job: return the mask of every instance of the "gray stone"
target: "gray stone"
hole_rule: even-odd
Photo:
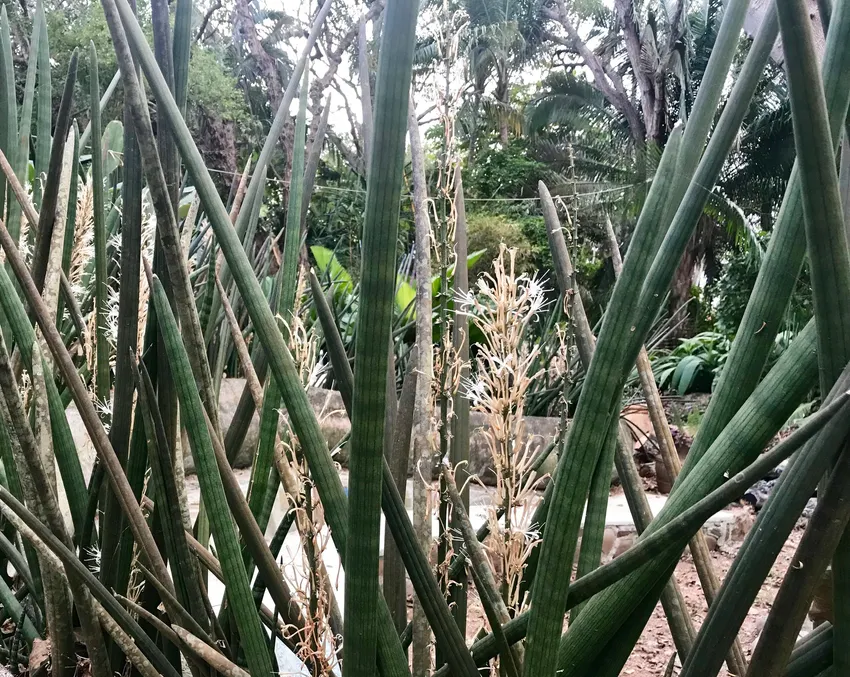
[[[331,449],[335,451],[335,460],[346,468],[348,459],[346,446],[342,444],[350,431],[350,423],[339,392],[325,389],[309,388],[308,398],[319,422],[321,430]],[[486,416],[479,412],[470,412],[470,453],[469,470],[487,484],[492,484],[495,480],[492,461],[484,430],[487,426]],[[538,453],[551,443],[557,433],[558,418],[536,417],[525,417],[525,433],[517,444],[525,444],[527,439],[533,453]],[[229,429],[245,384],[244,379],[232,378],[223,380],[220,391],[220,413],[222,429],[225,435]],[[73,403],[68,408],[68,415],[74,437],[83,459],[84,473],[88,478],[95,455],[88,436]],[[255,413],[241,444],[234,463],[237,468],[250,467],[259,439],[259,414]],[[553,452],[540,469],[541,476],[551,474],[555,468],[556,456]],[[189,449],[184,449],[185,469],[188,474],[194,473],[194,463]],[[285,407],[281,407],[281,416],[286,416]]]
[[[732,542],[743,540],[754,524],[754,515],[749,508],[730,507],[716,513],[704,523],[702,529],[710,543],[712,550],[723,547]],[[616,536],[608,558],[612,559],[621,554],[632,545],[636,537],[637,531],[629,507],[623,494],[612,494],[608,501],[605,524],[606,531],[611,530]],[[657,515],[666,503],[667,497],[662,495],[648,493],[646,497],[653,515]]]
[[[241,379],[223,379],[220,389],[219,400],[220,421],[222,428],[222,432],[226,435],[236,411],[246,380]],[[250,464],[253,452],[257,445],[259,437],[259,413],[255,411],[248,429],[237,454],[234,465],[238,467],[245,467]],[[188,450],[184,450],[185,468],[186,472],[194,472],[194,462]]]
[[[319,421],[321,430],[331,449],[337,446],[350,431],[350,426],[340,394],[336,391],[314,388],[309,388],[308,399]],[[222,431],[226,435],[236,411],[245,383],[243,378],[229,378],[222,381],[219,398]],[[259,439],[259,413],[255,412],[234,460],[234,468],[250,467]],[[189,450],[185,450],[185,468],[188,473],[194,472],[194,464]],[[280,413],[285,416],[285,407],[281,406]],[[340,456],[336,459],[341,462],[348,459]]]
[[[609,558],[615,547],[618,538],[616,529],[608,527],[604,531],[602,549],[602,555],[603,559]]]
[[[469,454],[469,473],[478,476],[483,483],[493,486],[496,478],[486,431],[488,425],[485,414],[478,412],[470,412],[470,428],[471,432]],[[543,451],[554,439],[558,431],[559,419],[544,417],[525,417],[525,433],[517,442],[518,448],[528,443],[532,456]],[[553,451],[544,463],[540,471],[540,475],[550,475],[554,470],[557,457]]]
[[[350,423],[339,392],[311,387],[308,391],[308,398],[319,421],[321,430],[331,449],[335,449],[346,437],[350,431]],[[491,456],[484,430],[487,425],[486,416],[479,412],[470,412],[470,452],[469,471],[478,476],[484,483],[492,484],[495,480]],[[559,419],[542,417],[525,417],[525,433],[518,443],[523,445],[528,439],[533,454],[542,451],[552,441],[557,433]],[[222,384],[220,398],[221,423],[225,435],[229,427],[244,386],[244,379],[224,379]],[[259,419],[255,413],[236,458],[235,467],[249,467],[257,444],[259,433]],[[335,460],[346,468],[348,459],[347,449],[344,445],[335,451]],[[557,457],[553,453],[540,470],[541,475],[552,474]],[[191,458],[186,458],[186,472],[193,472]],[[408,470],[412,474],[412,464]]]
[[[625,553],[635,542],[636,532],[631,532],[618,537],[611,552],[611,558],[614,559]]]

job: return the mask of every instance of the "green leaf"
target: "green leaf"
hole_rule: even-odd
[[[847,364],[850,357],[850,262],[828,114],[807,8],[801,0],[791,0],[777,5],[787,72],[815,311],[821,393],[832,389],[830,397],[848,386]],[[787,535],[793,527],[799,513],[823,476],[831,468],[836,450],[843,447],[847,424],[834,430],[825,430],[793,463],[783,475],[783,480],[759,515],[757,527],[746,541],[709,613],[683,671],[683,676],[708,675],[718,663],[713,657],[732,641]],[[836,550],[833,565],[835,581],[835,674],[843,674],[850,670],[850,612],[846,609],[850,591],[845,581],[850,571],[850,543],[844,543]]]
[[[296,290],[302,241],[301,222],[301,207],[305,154],[307,105],[309,88],[309,70],[304,70],[299,107],[295,126],[291,173],[292,179],[288,196],[286,226],[282,264],[278,271],[273,293],[275,310],[288,326],[291,321],[296,302]],[[260,418],[260,436],[252,468],[248,492],[250,510],[257,520],[261,531],[265,532],[273,503],[270,499],[277,492],[278,482],[274,467],[274,452],[278,437],[279,412],[281,401],[280,390],[273,376],[267,381]],[[253,566],[246,557],[247,571],[252,572]]]
[[[53,131],[54,135],[49,150],[49,158],[43,174],[38,170],[38,176],[44,180],[43,191],[41,198],[38,228],[35,234],[35,243],[32,260],[32,276],[38,290],[42,292],[48,265],[52,235],[56,218],[56,208],[59,195],[65,145],[71,128],[72,106],[78,66],[78,52],[75,48],[71,56]],[[40,83],[39,89],[39,117],[42,113],[42,92]],[[36,168],[39,169],[39,150],[42,139],[40,137],[36,155]],[[45,134],[47,130],[41,128],[43,121],[39,118],[39,132]],[[49,112],[52,112],[52,103],[48,102]],[[49,128],[50,117],[44,124]]]
[[[431,570],[428,559],[420,546],[388,463],[383,463],[382,503],[388,527],[437,641],[438,646],[446,653],[448,661],[455,673],[474,675],[476,671],[474,664],[470,662],[463,638],[447,606],[443,595]],[[311,270],[311,287],[318,316],[326,338],[331,362],[343,402],[347,412],[351,416],[353,401],[353,374],[331,311],[316,277]]]
[[[328,277],[336,292],[352,293],[354,287],[353,281],[347,270],[339,262],[333,251],[321,246],[315,245],[310,247],[311,252],[323,277]]]
[[[778,554],[821,478],[833,465],[838,452],[843,448],[850,425],[850,418],[839,416],[831,420],[817,436],[807,444],[783,471],[783,479],[760,512],[757,521],[724,579],[724,584],[711,606],[681,673],[685,677],[705,677],[716,674],[721,665],[723,655],[734,639]],[[850,385],[850,369],[846,369],[826,399],[830,401],[844,393]]]
[[[247,309],[257,336],[269,361],[269,366],[281,389],[282,397],[316,485],[334,541],[345,562],[347,539],[347,503],[339,476],[283,338],[239,238],[201,155],[170,92],[135,16],[126,0],[104,0],[104,5],[119,12],[126,35],[157,99],[158,110],[169,117],[177,144],[198,191],[216,237]],[[381,630],[378,641],[379,669],[383,675],[405,675],[410,670],[385,604],[380,612]],[[318,32],[331,3],[325,3],[313,27]],[[271,143],[272,148],[277,145],[276,135]]]
[[[672,377],[672,385],[681,396],[688,392],[702,369],[704,363],[702,358],[696,355],[688,355],[681,360],[674,371]]]
[[[50,68],[50,56],[47,29],[47,25],[42,2],[37,2],[35,22],[40,26],[37,59],[37,75],[38,81],[36,115],[36,140],[34,169],[37,180],[32,183],[33,189],[33,201],[37,209],[41,208],[42,192],[43,188],[41,180],[47,171],[51,153],[52,105],[52,92]]]
[[[647,313],[653,316],[664,297],[675,269],[700,214],[709,188],[714,185],[749,105],[776,37],[774,23],[771,31],[760,31],[743,66],[708,145],[672,223],[664,246],[659,252],[644,286],[637,316],[637,329],[626,335],[630,345],[620,369],[629,370],[648,331],[641,325],[653,321],[646,319]],[[581,666],[580,672],[587,669],[600,654],[602,638],[614,636],[623,621],[637,606],[649,588],[653,571],[649,571],[644,579],[638,580],[637,574],[617,588],[617,595],[605,593],[606,601],[592,600],[564,637],[561,649],[560,665],[571,664]],[[712,53],[710,63],[721,63],[735,53],[746,3],[736,1],[728,5],[724,12],[723,24],[733,29],[721,31],[726,34],[722,43],[719,36]],[[783,411],[796,406],[795,399],[802,396],[798,389],[785,393],[788,399],[774,405]],[[700,110],[700,115],[707,113],[713,116],[717,106],[713,102],[708,111]],[[697,149],[702,150],[705,138],[697,140]],[[723,70],[724,82],[728,74],[728,63]],[[808,355],[796,353],[801,358],[812,359]],[[688,123],[689,128],[694,121],[693,115]],[[704,80],[699,93],[707,86]],[[688,464],[697,462],[696,457],[692,462],[689,455]],[[689,180],[691,173],[683,173]]]
[[[678,153],[682,138],[681,127],[677,127],[666,148],[643,209],[625,263],[606,312],[595,355],[591,362],[565,450],[559,457],[558,474],[548,512],[537,572],[532,589],[532,599],[525,670],[530,674],[545,676],[554,675],[557,661],[557,649],[565,612],[569,573],[574,557],[580,523],[593,473],[609,435],[610,421],[620,400],[617,385],[622,370],[622,340],[633,331],[635,307],[640,293],[638,281],[643,280],[662,236],[663,220],[671,184],[674,180]]]
[[[144,424],[147,452],[156,504],[163,529],[166,552],[172,564],[177,600],[189,612],[203,630],[208,630],[209,623],[193,561],[182,520],[181,506],[171,454],[162,420],[157,409],[152,405],[155,401],[155,391],[144,362],[130,361],[138,395],[137,415],[141,414]]]
[[[309,35],[296,63],[292,69],[290,78],[254,168],[253,174],[249,183],[244,200],[245,204],[252,205],[262,196],[267,172],[273,154],[277,149],[284,127],[290,120],[290,108],[300,85],[301,76],[331,8],[332,2],[322,4],[313,20]],[[248,229],[251,210],[242,209],[237,219],[235,227],[239,237],[243,237]],[[227,266],[222,267],[222,283],[227,290],[230,282],[229,271],[230,262],[226,260]],[[172,121],[172,125],[176,127],[176,123]]]
[[[17,111],[17,104],[12,47],[9,22],[5,4],[0,12],[0,111],[5,119],[5,124],[0,125],[0,146],[7,158],[14,160],[18,144]],[[6,192],[6,182],[4,178],[0,183],[0,205],[5,204]]]
[[[121,74],[120,69],[118,69],[108,85],[103,95],[100,99],[99,106],[101,115],[103,115],[104,110],[115,92],[119,83]],[[80,144],[81,148],[85,148],[89,142],[91,133],[91,125],[89,122],[86,126],[80,139]]]
[[[31,647],[33,643],[36,639],[40,639],[40,634],[33,624],[29,614],[24,609],[15,595],[9,587],[5,580],[0,579],[0,603],[15,623],[16,629],[20,629],[22,635],[27,645]]]
[[[43,30],[41,18],[44,13],[39,0],[36,7],[36,18],[33,22],[33,28],[30,40],[30,49],[20,117],[18,147],[12,159],[16,175],[22,183],[29,182],[35,189],[30,172],[35,172],[29,162],[30,140],[32,128],[32,115],[35,93],[36,76],[38,67],[39,46]],[[17,200],[11,200],[9,208],[9,214],[8,227],[14,241],[18,243],[20,232],[22,208]]]
[[[479,250],[472,253],[467,256],[467,269],[474,267],[474,266],[486,252],[486,250]],[[432,278],[432,296],[435,297],[440,293],[440,276],[437,275]],[[448,269],[447,273],[447,277],[450,283],[454,276],[456,265],[452,264]]]
[[[173,52],[174,86],[175,98],[181,111],[185,114],[188,91],[189,70],[192,42],[192,34],[193,4],[192,0],[177,0],[176,5],[172,48]]]
[[[196,197],[196,191],[192,189],[188,189],[182,196],[178,208],[178,218],[182,220],[186,218]]]
[[[86,505],[86,486],[76,445],[73,438],[63,404],[57,388],[55,378],[46,378],[46,383],[54,450],[65,491],[68,500],[75,531],[78,535],[82,531]],[[0,301],[11,330],[11,334],[17,345],[24,364],[31,371],[33,355],[32,347],[36,337],[33,327],[5,268],[0,268]]]
[[[356,338],[351,439],[349,443],[349,543],[346,555],[346,578],[344,616],[345,677],[370,677],[375,674],[379,616],[379,559],[381,499],[383,481],[388,357],[392,328],[399,212],[405,159],[406,133],[418,1],[408,0],[388,3],[385,10],[374,103],[374,133],[367,165],[369,171],[362,241],[363,251],[368,254],[362,258]]]
[[[753,463],[736,475],[729,478],[713,491],[683,511],[663,526],[641,535],[633,547],[613,561],[574,581],[570,587],[568,606],[572,607],[591,598],[651,561],[660,561],[662,556],[676,562],[686,543],[706,521],[719,510],[740,498],[747,488],[783,461],[789,458],[822,431],[826,425],[835,418],[844,415],[850,395],[845,392],[809,418],[800,428],[769,451],[757,457]],[[491,633],[471,644],[471,650],[477,663],[485,661],[497,655],[498,645]],[[503,627],[511,644],[519,641],[526,635],[528,611],[520,614]],[[445,666],[435,672],[434,677],[445,677],[449,672]]]
[[[727,473],[734,473],[757,456],[816,382],[816,340],[814,322],[810,322],[779,360],[706,453],[703,460],[687,475],[681,475],[672,493],[645,533],[649,534],[662,527],[722,482]],[[616,635],[621,625],[659,577],[666,575],[681,553],[677,552],[660,557],[622,581],[612,586],[590,601],[582,614],[562,639],[560,653],[561,665],[577,649],[592,641],[597,628],[603,624],[609,632],[606,637]],[[578,664],[583,673],[592,663],[592,658],[581,656],[587,661]],[[618,608],[617,616],[601,614],[600,609]],[[585,622],[590,617],[596,621],[591,629]],[[721,659],[725,652],[718,653]]]
[[[101,148],[101,125],[99,101],[100,93],[97,52],[92,41],[89,49],[90,94],[92,137],[92,164],[93,216],[95,271],[96,365],[95,391],[99,400],[104,403],[109,400],[111,392],[111,381],[110,353],[108,335],[108,297],[106,217],[104,203],[104,153]]]
[[[116,340],[112,417],[109,439],[120,462],[125,465],[128,484],[134,496],[140,497],[147,468],[147,457],[141,417],[136,417],[133,431],[133,413],[135,394],[132,363],[138,347],[138,323],[140,304],[140,278],[143,218],[142,213],[143,179],[142,161],[135,126],[130,123],[124,127],[121,145],[123,151],[122,186],[120,217],[120,262],[121,280],[119,292],[119,319]],[[115,568],[116,576],[111,586],[120,594],[126,592],[132,566],[134,544],[121,538]],[[101,524],[101,542],[109,542],[116,528],[121,529],[124,523],[117,518]],[[125,96],[122,107],[124,116],[131,116],[129,101]],[[115,500],[108,498],[105,507],[106,511],[115,511]],[[116,231],[119,211],[114,207],[109,217],[111,222],[114,214]],[[101,563],[109,563],[109,553],[101,557]],[[117,84],[120,68],[112,82]],[[115,231],[108,226],[107,230],[110,234]],[[109,570],[102,568],[102,573]]]
[[[103,172],[104,178],[108,178],[116,169],[122,165],[123,154],[124,136],[123,124],[117,120],[112,120],[106,126],[103,132],[101,143],[102,154]]]
[[[4,488],[0,487],[0,500],[11,508],[47,547],[55,553],[66,567],[79,577],[95,598],[133,639],[161,674],[167,677],[180,677],[180,673],[175,670],[151,638],[123,608],[112,593],[106,589],[79,559],[42,523],[20,502]]]
[[[405,322],[413,319],[414,313],[413,303],[415,299],[415,287],[410,283],[398,277],[396,284],[395,303],[397,311],[404,314],[401,322]]]

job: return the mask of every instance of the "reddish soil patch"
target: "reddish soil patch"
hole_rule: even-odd
[[[622,673],[631,677],[661,677],[675,649],[663,611],[659,603]],[[746,659],[750,658],[760,631],[787,568],[804,530],[797,528],[791,534],[775,563],[763,587],[752,606],[739,634],[739,639]],[[677,566],[676,577],[683,594],[692,619],[697,630],[707,614],[707,605],[691,558],[687,553]],[[741,541],[735,541],[712,553],[715,570],[721,578],[728,571],[741,545]],[[730,677],[725,664],[718,677]]]
[[[675,648],[660,603],[653,613],[640,639],[621,674],[630,677],[662,677]],[[739,633],[739,638],[746,659],[750,658],[759,634],[784,575],[804,531],[799,526],[790,535],[752,607]],[[707,606],[691,556],[686,553],[677,567],[675,574],[694,624],[697,630],[707,615]],[[721,579],[728,571],[742,543],[740,539],[727,544],[711,554],[715,569]],[[471,588],[469,602],[468,640],[472,641],[477,631],[485,624],[484,615],[475,591]],[[724,665],[717,677],[732,677]],[[681,666],[677,663],[674,675],[678,675]]]

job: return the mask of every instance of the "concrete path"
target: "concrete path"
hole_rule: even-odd
[[[616,491],[610,496],[606,517],[606,536],[602,560],[607,561],[629,548],[636,535],[636,530],[625,497],[621,492]],[[731,510],[723,510],[714,515],[703,528],[720,546],[747,528],[741,524],[742,513]],[[298,534],[293,527],[286,538],[281,555],[287,580],[296,587],[305,577]],[[486,520],[494,489],[475,484],[470,486],[470,517],[476,529]],[[329,576],[333,582],[339,603],[342,608],[344,597],[344,583],[339,556],[328,537],[324,553],[324,560]],[[281,645],[277,650],[282,674],[302,675],[299,661]],[[267,539],[271,537],[287,510],[286,502],[281,491],[274,507],[267,532]],[[187,489],[193,520],[197,513],[200,494],[196,476],[188,476]],[[209,591],[212,604],[216,609],[220,604],[224,590],[223,585],[211,577]],[[527,523],[538,501],[539,495],[515,515],[515,523]],[[659,512],[667,500],[665,496],[650,493],[647,497],[654,515]],[[250,475],[249,468],[235,471],[243,491],[247,491]],[[408,480],[406,499],[408,512],[412,517],[412,480]],[[435,536],[438,528],[435,508],[432,526]],[[348,476],[346,471],[341,472],[342,485],[347,486]],[[271,599],[266,595],[266,603],[271,606]],[[382,532],[385,525],[382,518]]]

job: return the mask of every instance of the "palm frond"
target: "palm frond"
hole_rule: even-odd
[[[743,209],[732,200],[716,190],[710,194],[704,211],[716,222],[723,227],[738,247],[748,254],[755,263],[760,263],[764,254],[764,247],[758,230],[746,216]]]

